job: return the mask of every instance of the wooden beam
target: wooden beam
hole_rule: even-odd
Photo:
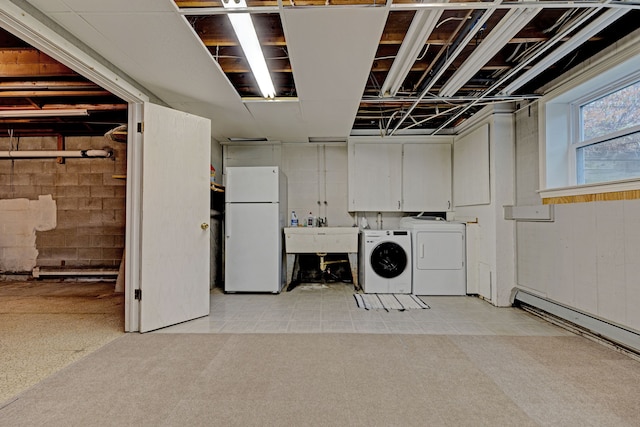
[[[69,109],[85,109],[89,111],[118,111],[127,110],[129,104],[121,104],[46,104],[42,106],[42,110]]]
[[[57,140],[57,149],[60,151],[65,150],[65,139],[63,135],[58,135]],[[58,164],[64,164],[65,162],[65,158],[63,157],[57,157],[57,160],[56,160]]]
[[[6,81],[0,82],[0,90],[11,90],[52,88],[61,89],[101,89],[99,86],[89,81],[53,81],[49,80],[45,81],[34,81],[31,80],[27,81]]]
[[[225,73],[250,73],[251,71],[248,66],[247,61],[242,58],[219,58],[218,62]],[[291,67],[288,61],[278,60],[271,61],[267,60],[270,72],[282,72],[291,73],[292,71]]]
[[[56,76],[69,76],[78,75],[74,71],[41,52],[36,49],[18,48],[20,49],[10,48],[0,49],[0,77],[33,77]]]
[[[107,96],[111,95],[110,92],[103,90],[84,90],[80,91],[68,90],[27,90],[23,91],[0,91],[0,98],[4,98],[17,97],[21,98],[26,97],[54,97],[77,96]]]
[[[224,37],[208,36],[200,35],[201,39],[205,45],[210,48],[221,47],[232,47],[239,46],[237,39],[229,37]],[[286,46],[286,42],[284,37],[266,37],[260,36],[260,44],[263,46]]]

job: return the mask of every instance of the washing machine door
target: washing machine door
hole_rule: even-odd
[[[384,278],[391,279],[401,275],[406,269],[408,260],[406,251],[401,246],[394,242],[382,242],[371,251],[370,260],[371,267],[375,273]]]

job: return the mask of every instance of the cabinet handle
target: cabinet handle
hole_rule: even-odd
[[[448,201],[448,210],[452,209],[451,208],[451,201]]]
[[[401,201],[398,201],[398,210],[400,210],[401,206]]]

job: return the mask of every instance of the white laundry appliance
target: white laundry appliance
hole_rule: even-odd
[[[412,287],[414,295],[466,295],[466,260],[465,223],[451,222],[425,217],[405,217],[400,220],[399,228],[410,231],[412,238],[412,266]]]
[[[409,232],[405,230],[372,230],[366,229],[361,232],[360,249],[359,283],[365,293],[388,293],[411,294],[411,237]]]
[[[225,174],[225,278],[224,286],[225,292],[264,292],[279,293],[284,285],[286,272],[283,239],[283,229],[287,220],[287,178],[278,167],[226,167]]]

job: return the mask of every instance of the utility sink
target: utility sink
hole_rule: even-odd
[[[356,227],[289,227],[284,229],[285,237],[285,248],[287,255],[287,277],[291,277],[292,283],[295,283],[293,275],[294,259],[298,256],[295,254],[308,253],[318,254],[320,258],[320,268],[322,272],[331,261],[325,263],[325,255],[329,253],[347,253],[352,274],[353,283],[356,290],[360,289],[358,282],[358,241],[359,229]]]
[[[288,227],[284,229],[285,237],[285,245],[287,253],[358,253],[358,237],[359,229],[356,227]]]

